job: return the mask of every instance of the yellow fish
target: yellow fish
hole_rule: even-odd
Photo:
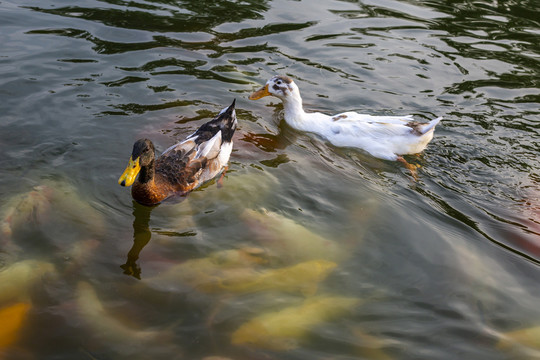
[[[190,195],[190,201],[193,205],[193,209],[199,209],[205,206],[208,198],[215,199],[216,202],[230,206],[230,211],[235,213],[240,213],[247,207],[255,206],[260,203],[268,196],[272,194],[279,185],[279,180],[268,172],[251,168],[249,169],[237,169],[233,172],[228,172],[226,182],[225,182],[227,191],[221,191],[220,187],[213,186],[204,189],[204,193],[200,192],[196,193]],[[248,150],[245,154],[249,153]]]
[[[245,247],[247,248],[218,251],[211,254],[207,257],[198,259],[192,259],[173,266],[160,274],[143,280],[147,284],[152,287],[162,287],[169,288],[179,283],[185,284],[203,291],[208,284],[214,284],[219,283],[222,278],[225,271],[239,269],[244,272],[255,265],[263,264],[267,262],[264,250],[257,248]],[[214,288],[216,284],[209,287]]]
[[[21,302],[5,308],[0,310],[0,320],[1,324],[0,329],[0,350],[4,349],[12,344],[16,341],[18,337],[19,331],[23,323],[30,308],[30,304]]]
[[[100,235],[104,233],[106,224],[102,214],[89,203],[79,196],[80,192],[65,182],[55,181],[33,187],[33,191],[11,198],[3,207],[0,223],[0,232],[10,237],[18,230],[26,230],[33,227],[53,231],[59,228],[66,231],[63,227],[73,223],[77,225],[69,229],[68,233],[76,230],[85,235],[89,233],[95,235]]]
[[[81,324],[88,332],[85,339],[90,343],[94,343],[115,350],[114,359],[177,359],[182,350],[177,344],[172,329],[177,327],[179,323],[173,323],[169,328],[158,328],[141,325],[134,326],[133,322],[126,323],[105,308],[105,305],[98,296],[94,288],[89,283],[82,281],[77,284],[76,295],[76,303]]]
[[[355,340],[355,351],[356,355],[362,359],[377,360],[392,360],[392,358],[384,352],[383,348],[387,345],[383,340],[364,332],[364,331],[357,327],[353,327],[351,330],[353,336]]]
[[[226,250],[218,251],[213,253],[209,255],[209,260],[218,266],[225,267],[250,266],[256,264],[264,264],[267,262],[266,255],[265,251],[263,249],[254,247],[243,247],[245,248]]]
[[[36,186],[33,190],[25,194],[16,196],[7,202],[3,209],[2,219],[0,223],[0,227],[4,235],[11,236],[13,232],[18,228],[27,228],[28,226],[37,225],[49,217],[50,213],[50,199],[54,190],[47,186]]]
[[[232,335],[231,342],[236,345],[244,344],[264,349],[275,350],[290,350],[296,348],[299,342],[305,338],[314,327],[334,319],[340,316],[347,315],[352,309],[360,304],[360,299],[347,297],[327,296],[319,296],[306,299],[300,306],[293,306],[277,311],[264,314],[257,317],[240,326]]]
[[[25,301],[29,296],[29,292],[33,285],[40,280],[46,273],[55,273],[55,268],[53,264],[36,260],[24,260],[15,263],[4,269],[0,269],[0,304],[6,303],[12,301]]]
[[[53,197],[51,199],[51,204],[58,213],[53,220],[55,224],[61,224],[70,225],[69,230],[74,232],[78,235],[86,237],[92,237],[102,235],[106,232],[106,222],[103,214],[92,205],[84,196],[86,193],[82,190],[76,188],[66,182],[57,181],[50,184],[54,189]],[[71,229],[71,223],[77,224]]]
[[[497,344],[497,349],[505,349],[511,346],[516,343],[535,349],[540,350],[540,326],[533,327],[516,330],[502,334],[501,338]]]
[[[104,339],[111,343],[115,343],[119,345],[138,346],[156,341],[164,336],[165,332],[161,332],[156,330],[146,330],[136,329],[131,326],[129,326],[114,318],[106,311],[101,301],[98,297],[93,287],[88,282],[80,281],[77,287],[77,297],[76,301],[78,308],[78,312],[85,323],[94,333],[96,337]]]
[[[292,220],[274,212],[266,211],[261,212],[249,209],[244,211],[241,217],[252,231],[255,238],[272,256],[280,260],[288,263],[316,259],[323,259],[340,263],[349,255],[348,251],[332,240],[324,238]]]
[[[222,277],[217,283],[215,288],[206,288],[210,291],[217,290],[215,291],[224,290],[237,293],[255,292],[268,290],[291,291],[300,291],[303,295],[308,296],[314,295],[317,290],[319,283],[325,279],[328,275],[337,265],[336,263],[324,260],[313,260],[300,263],[293,266],[277,269],[270,269],[259,272],[253,271],[246,273],[229,273],[225,272]]]

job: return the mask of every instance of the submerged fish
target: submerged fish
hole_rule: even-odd
[[[29,297],[34,284],[43,278],[46,274],[55,274],[55,268],[53,264],[36,260],[24,260],[15,263],[6,268],[0,270],[0,305],[12,301],[26,301]]]
[[[535,326],[533,327],[516,330],[502,334],[497,345],[497,349],[504,349],[508,348],[517,343],[540,351],[540,326]]]
[[[288,263],[316,259],[323,259],[339,263],[347,257],[348,251],[335,242],[316,234],[305,227],[288,218],[273,212],[267,211],[261,212],[249,209],[246,209],[241,217],[252,231],[255,238],[271,255],[280,260]]]
[[[102,213],[97,209],[83,196],[85,193],[66,182],[57,181],[48,185],[54,189],[51,205],[56,209],[55,213],[61,213],[55,221],[64,224],[69,224],[73,223],[77,225],[73,230],[79,232],[86,238],[89,236],[99,236],[105,233],[106,222]]]
[[[2,309],[0,309],[0,320],[1,324],[0,329],[0,351],[14,343],[17,339],[21,328],[30,308],[30,304],[25,302],[21,302]]]
[[[252,271],[244,275],[236,273],[232,274],[226,273],[218,281],[215,288],[209,288],[210,291],[215,290],[215,291],[224,290],[237,293],[255,292],[268,290],[289,291],[299,291],[306,296],[314,295],[320,282],[324,280],[327,276],[337,265],[336,263],[324,260],[312,260],[292,266],[276,269],[268,269],[260,272]]]
[[[107,314],[93,287],[88,282],[79,282],[77,289],[77,302],[79,313],[89,326],[92,329],[97,333],[113,342],[129,340],[138,341],[145,341],[157,336],[156,332],[148,331],[138,331],[124,324]]]
[[[260,348],[274,350],[290,350],[296,348],[303,339],[308,336],[310,331],[315,327],[338,317],[346,315],[351,312],[354,308],[360,304],[360,299],[347,297],[329,296],[318,296],[306,299],[300,306],[293,306],[277,311],[264,314],[257,317],[240,326],[232,335],[231,342],[237,345],[244,344]]]
[[[254,247],[244,247],[242,248],[217,251],[209,255],[209,260],[213,263],[220,266],[225,267],[251,266],[255,264],[263,264],[267,263],[266,253],[263,249]]]
[[[9,246],[17,243],[17,247],[25,247],[34,250],[36,246],[48,246],[52,245],[58,247],[62,250],[78,238],[96,237],[105,233],[105,222],[101,213],[92,207],[89,202],[83,199],[75,188],[66,182],[56,181],[48,181],[21,195],[16,195],[2,206],[0,221],[0,235],[8,239],[12,239],[11,243],[5,241]],[[53,240],[53,244],[43,243],[37,240],[33,243],[36,238],[41,240],[42,236],[36,236],[37,232],[45,234],[49,239]],[[16,248],[12,251],[20,250]]]
[[[194,208],[200,208],[207,205],[208,196],[223,204],[227,204],[231,212],[240,213],[247,206],[254,206],[259,203],[266,197],[273,193],[279,185],[279,180],[269,173],[251,168],[247,170],[241,169],[233,171],[229,171],[226,175],[226,180],[223,185],[224,192],[218,187],[210,187],[204,190],[211,194],[196,194],[190,197]]]
[[[129,353],[134,353],[139,350],[155,344],[164,344],[172,336],[166,331],[137,329],[125,324],[111,316],[105,309],[94,289],[89,283],[81,281],[77,287],[76,302],[80,316],[91,331],[93,336],[117,348]]]
[[[152,277],[142,280],[148,285],[155,288],[170,288],[176,286],[180,283],[198,289],[204,288],[205,284],[214,284],[220,280],[223,276],[224,271],[228,270],[239,269],[245,271],[256,265],[267,263],[266,255],[263,249],[247,247],[245,248],[217,251],[204,258],[195,259],[191,259],[171,267],[162,273]]]
[[[367,333],[357,327],[353,327],[351,332],[355,340],[355,354],[362,359],[377,360],[393,360],[383,349],[387,344],[381,339]]]
[[[75,242],[70,246],[62,254],[64,259],[66,263],[66,266],[63,271],[64,275],[72,274],[73,273],[84,267],[100,244],[99,240],[90,238],[88,239],[82,240]]]
[[[0,225],[2,233],[6,236],[11,236],[14,231],[19,228],[25,228],[42,223],[50,214],[50,200],[54,191],[51,187],[42,185],[34,187],[32,191],[21,195],[18,195],[7,201],[3,207],[2,214],[2,219]]]
[[[313,260],[282,268],[258,270],[255,266],[265,264],[267,260],[265,251],[261,249],[248,247],[239,249],[218,251],[205,258],[188,260],[172,267],[162,274],[143,281],[152,287],[169,288],[180,282],[205,293],[227,292],[242,293],[270,290],[289,291],[299,291],[305,295],[313,295],[316,291],[318,286],[337,265],[333,262],[325,260]]]

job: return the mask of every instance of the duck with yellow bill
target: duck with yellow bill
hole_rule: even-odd
[[[170,147],[155,159],[155,149],[153,143],[147,139],[140,139],[135,142],[128,166],[117,182],[122,186],[132,186],[132,198],[143,205],[155,205],[174,195],[184,195],[217,176],[226,168],[232,149],[233,143],[232,138],[237,126],[237,121],[235,111],[235,100],[231,105],[223,110],[212,120],[204,124],[194,133],[181,142]]]

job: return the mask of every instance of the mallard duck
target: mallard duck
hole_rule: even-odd
[[[415,174],[413,165],[408,164],[401,155],[418,153],[424,150],[433,137],[435,127],[442,118],[437,118],[427,123],[421,123],[414,121],[412,115],[400,116],[375,116],[350,112],[346,112],[331,116],[317,112],[309,113],[304,111],[298,85],[289,77],[276,75],[267,81],[263,87],[250,95],[248,99],[257,100],[268,95],[272,95],[281,99],[284,105],[284,119],[289,125],[298,130],[317,134],[336,146],[360,148],[377,158],[394,161],[401,161]]]
[[[140,139],[135,142],[128,166],[117,182],[122,186],[133,186],[131,191],[133,199],[142,204],[147,205],[157,204],[174,195],[184,195],[221,173],[227,165],[233,146],[232,138],[237,126],[237,121],[235,111],[235,100],[231,105],[223,110],[212,120],[204,124],[195,132],[189,136],[183,141],[168,148],[156,159],[154,145],[149,139]]]

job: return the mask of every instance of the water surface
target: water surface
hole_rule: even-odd
[[[28,260],[55,265],[52,272],[38,266],[29,276],[9,278],[9,283],[28,282],[18,297],[6,296],[2,309],[20,300],[32,304],[13,344],[3,350],[12,359],[202,359],[212,355],[240,359],[371,359],[540,358],[539,345],[513,343],[504,349],[497,345],[505,332],[539,326],[540,227],[539,8],[535,1],[267,1],[70,1],[1,1],[0,108],[0,202],[3,208],[2,223],[14,224],[2,233],[0,261],[4,270]],[[147,136],[161,151],[189,134],[236,98],[239,123],[233,155],[221,188],[214,181],[189,195],[184,201],[147,208],[133,203],[128,190],[117,185],[136,139]],[[299,85],[306,109],[332,114],[349,110],[378,115],[414,115],[420,120],[444,117],[425,153],[407,159],[421,166],[416,183],[400,164],[378,160],[361,151],[335,148],[319,138],[293,130],[282,119],[282,103],[272,98],[249,102],[247,96],[274,74],[288,74]],[[304,291],[257,291],[238,294],[194,290],[181,274],[169,281],[162,278],[173,267],[223,250],[268,248],[280,255],[246,267],[260,271],[284,268],[310,258],[331,258],[337,266],[312,293]],[[252,318],[302,303],[306,297],[326,294],[363,299],[364,303],[346,315],[314,326],[285,351],[231,344],[231,334]],[[321,238],[347,255],[333,257],[331,251],[316,251]]]

